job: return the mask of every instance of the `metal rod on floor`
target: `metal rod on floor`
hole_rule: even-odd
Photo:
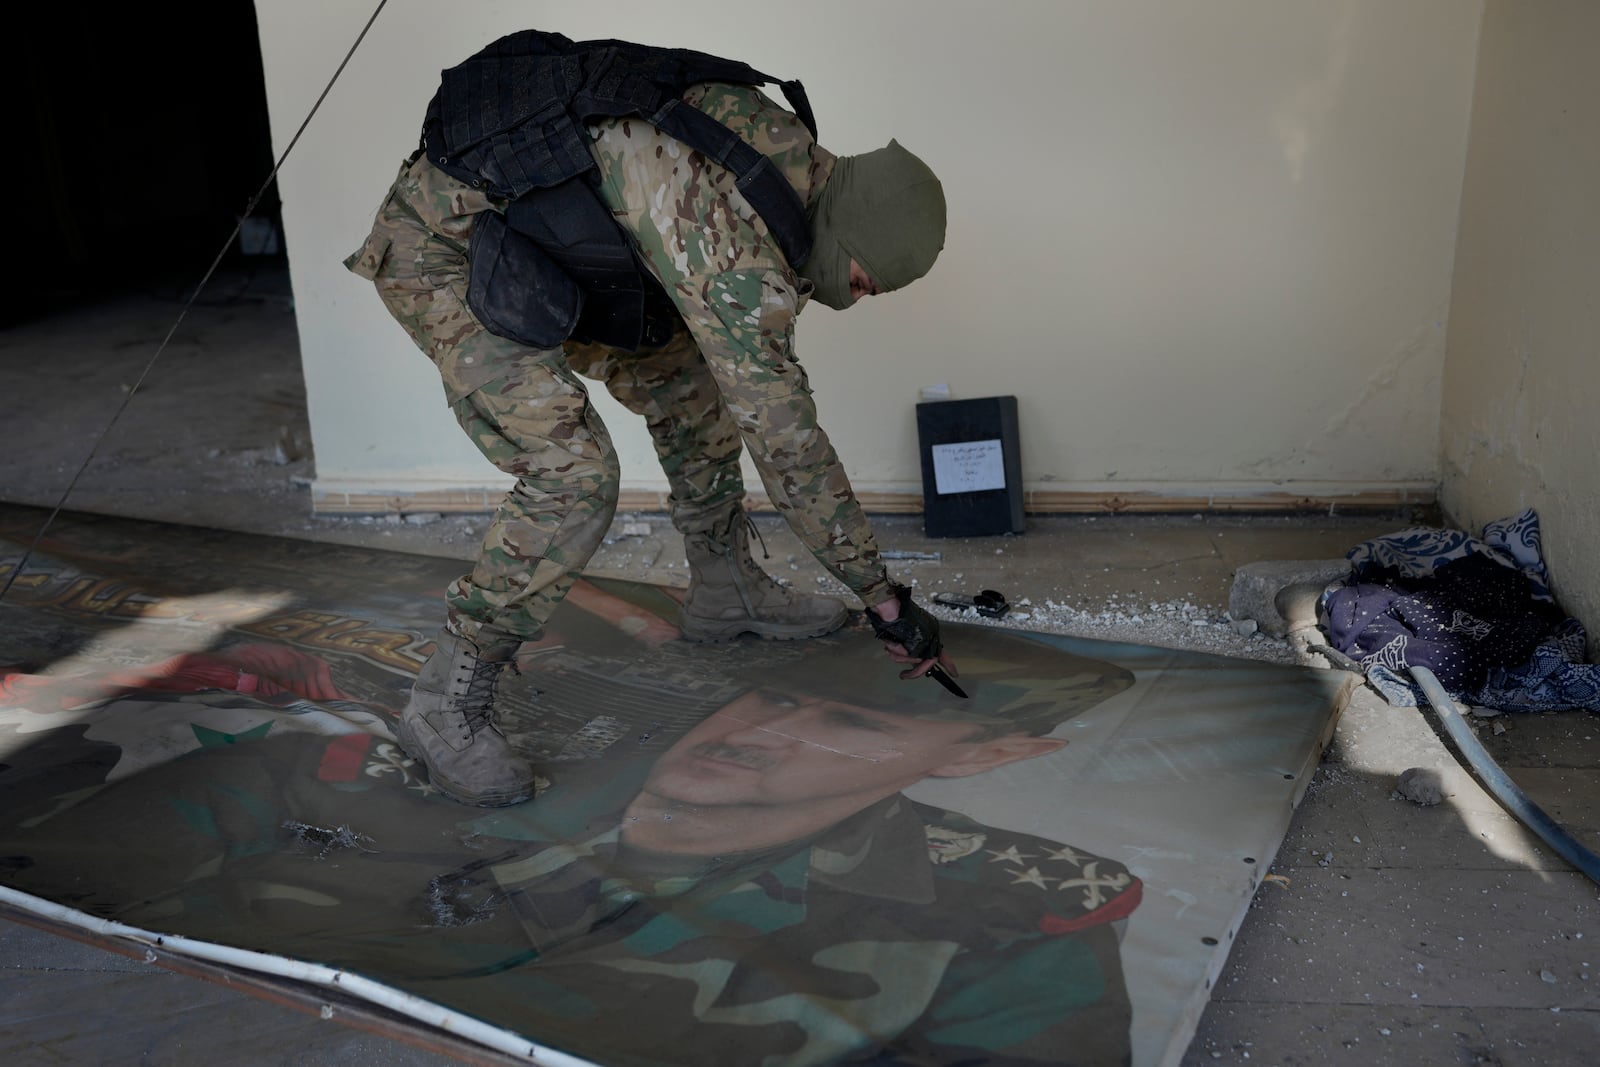
[[[1450,737],[1477,777],[1502,805],[1560,855],[1593,881],[1600,882],[1600,857],[1577,841],[1526,795],[1492,758],[1463,719],[1455,703],[1432,672],[1427,667],[1411,666],[1409,671],[1423,691]]]
[[[597,1067],[593,1062],[538,1045],[515,1032],[497,1027],[438,1004],[353,973],[285,957],[148,931],[97,917],[0,885],[0,903],[102,936],[126,940],[188,957],[337,990],[491,1049],[521,1058],[540,1067]]]

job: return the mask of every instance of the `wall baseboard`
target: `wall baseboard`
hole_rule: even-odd
[[[1425,483],[1353,484],[1308,482],[1297,485],[1230,484],[1219,486],[1161,484],[1142,487],[1085,486],[1078,488],[1036,488],[1024,490],[1024,507],[1027,514],[1149,514],[1191,512],[1214,513],[1340,513],[1385,512],[1437,504],[1438,485]],[[312,509],[315,514],[493,513],[505,492],[504,486],[385,489],[361,486],[312,483]],[[875,514],[922,514],[924,501],[920,487],[859,488],[857,496],[866,511]],[[664,489],[624,488],[619,498],[618,512],[665,513],[669,493]],[[761,492],[746,495],[746,510],[769,513],[775,509]]]

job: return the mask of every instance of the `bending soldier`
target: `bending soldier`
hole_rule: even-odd
[[[861,600],[903,677],[919,677],[944,661],[937,625],[885,572],[867,519],[818,417],[794,345],[794,320],[809,298],[842,310],[861,297],[899,289],[929,271],[944,243],[945,203],[936,175],[898,143],[857,156],[836,157],[817,144],[802,89],[782,83],[796,111],[783,110],[755,87],[775,80],[742,64],[694,53],[528,31],[507,36],[442,75],[418,151],[403,165],[362,248],[345,265],[374,282],[385,306],[436,365],[456,420],[485,456],[517,481],[500,506],[471,570],[448,588],[446,622],[402,716],[398,735],[441,790],[465,804],[505,805],[531,796],[533,771],[508,745],[493,721],[494,685],[521,642],[535,638],[603,539],[618,500],[619,460],[578,375],[600,381],[624,406],[644,417],[671,488],[669,514],[685,540],[690,576],[681,626],[691,640],[725,640],[746,633],[785,640],[828,634],[849,618],[843,602],[779,586],[750,558],[739,453],[748,448],[771,500],[809,550]]]

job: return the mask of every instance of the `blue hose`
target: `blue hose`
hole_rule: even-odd
[[[1423,691],[1456,747],[1466,759],[1475,775],[1502,805],[1560,855],[1589,878],[1600,884],[1600,857],[1577,841],[1530,799],[1500,767],[1482,746],[1434,674],[1427,667],[1411,666],[1409,671]]]

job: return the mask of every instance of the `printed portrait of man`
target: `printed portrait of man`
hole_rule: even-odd
[[[1131,1014],[1118,942],[1142,885],[1118,861],[911,799],[903,791],[916,783],[979,776],[1060,750],[1053,730],[1134,683],[1127,669],[996,630],[971,626],[962,638],[961,700],[929,679],[903,681],[884,669],[877,643],[858,633],[809,644],[751,676],[646,746],[636,729],[594,756],[542,765],[551,785],[527,805],[472,812],[429,792],[391,743],[351,720],[340,734],[308,729],[314,705],[299,695],[150,691],[101,707],[96,746],[119,745],[115,721],[194,723],[199,747],[164,771],[154,767],[86,791],[82,780],[17,791],[17,821],[0,828],[18,886],[136,926],[344,967],[602,1064],[759,1063],[792,1067],[838,1063],[1126,1064]],[[574,706],[562,713],[573,723],[603,712]]]
[[[475,894],[502,893],[530,943],[524,976],[541,990],[559,986],[561,1011],[532,1033],[570,1032],[618,1021],[617,1006],[628,1005],[625,1028],[604,1034],[607,1062],[661,1062],[661,1047],[691,1050],[696,1062],[923,1062],[1120,1064],[1129,1060],[1129,1004],[1117,947],[1122,925],[1138,904],[1141,885],[1121,864],[1062,843],[981,824],[963,815],[910,800],[900,790],[925,779],[970,776],[1056,751],[1066,742],[1047,735],[1062,723],[1133,684],[1129,671],[995,631],[975,628],[963,636],[962,701],[930,681],[905,682],[884,671],[871,641],[839,642],[766,673],[761,685],[735,697],[654,758],[567,768],[533,806],[548,842],[481,873]],[[486,832],[511,832],[491,816]]]

